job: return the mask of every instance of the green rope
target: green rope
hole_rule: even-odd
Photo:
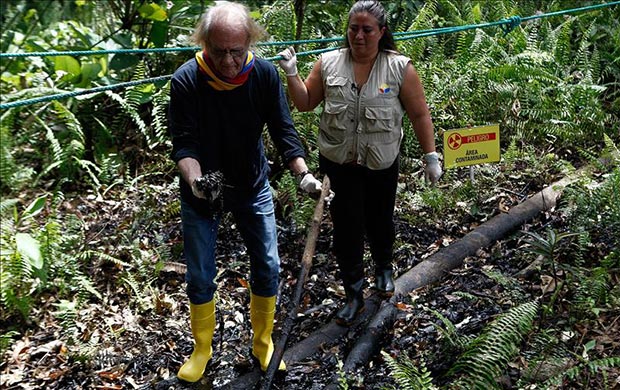
[[[517,27],[519,27],[522,21],[521,17],[517,15],[509,18],[505,24],[500,25],[500,27],[504,32],[504,36],[505,36]]]
[[[102,55],[107,54],[130,54],[153,53],[161,53],[187,51],[197,51],[202,49],[198,46],[192,46],[190,47],[158,48],[142,49],[111,49],[71,51],[57,51],[35,52],[7,53],[0,53],[0,58],[28,57],[72,56]],[[300,45],[312,43],[325,43],[343,41],[344,37],[334,37],[332,38],[313,39],[301,40],[265,42],[258,42],[256,46],[281,46]]]
[[[181,51],[194,51],[200,49],[199,47],[176,47],[174,48],[163,48],[141,49],[111,49],[71,51],[58,51],[36,52],[10,53],[0,53],[0,58],[17,57],[38,57],[61,56],[81,56],[92,55],[115,54],[127,54],[150,53],[170,52]]]
[[[420,38],[429,36],[453,33],[476,29],[498,26],[506,33],[512,30],[520,24],[521,19],[518,15],[513,17],[494,22],[483,23],[481,24],[452,27],[442,28],[444,29],[431,30],[427,32],[414,34],[403,34],[393,39],[397,41],[415,38]],[[505,26],[509,24],[509,28]]]
[[[522,21],[526,21],[548,17],[564,15],[565,14],[573,13],[586,11],[590,11],[602,8],[618,5],[620,4],[620,1],[614,1],[607,3],[602,3],[600,4],[565,10],[557,11],[549,13],[543,13],[522,18]]]
[[[302,52],[296,53],[296,56],[301,57],[302,57],[319,54],[339,49],[342,47],[340,46],[334,46],[336,47],[332,47],[326,48],[313,50]],[[282,59],[283,59],[283,57],[279,55],[271,57],[266,57],[265,60],[270,61],[278,61]]]
[[[257,46],[277,46],[279,47],[295,45],[302,45],[312,43],[324,43],[339,42],[345,39],[342,37],[333,37],[331,38],[323,38],[300,40],[281,41],[267,42],[261,42],[257,43]]]
[[[161,53],[187,51],[197,51],[202,49],[198,46],[186,47],[162,48],[138,49],[111,49],[71,51],[58,51],[36,52],[6,53],[0,53],[0,58],[28,57],[72,56],[102,55],[107,54],[130,54],[153,53]],[[343,37],[335,37],[333,38],[314,39],[302,40],[267,42],[259,42],[256,46],[280,46],[301,45],[311,43],[326,43],[338,41],[342,41]]]
[[[7,103],[0,104],[0,109],[6,109],[15,107],[28,105],[56,100],[63,98],[97,93],[120,88],[125,88],[138,85],[154,83],[160,81],[165,81],[171,78],[173,75],[166,75],[151,78],[115,84],[111,85],[92,88],[84,90],[79,90],[68,92],[49,95]]]
[[[522,22],[546,17],[557,16],[571,13],[588,11],[618,5],[620,1],[613,2],[535,15],[523,18],[517,15],[494,22],[470,25],[393,33],[395,41],[459,32],[474,29],[499,26],[506,35],[519,26]],[[0,110],[39,103],[63,98],[95,93],[115,89],[162,81],[170,79],[173,75],[167,75],[141,80],[121,83],[89,89],[50,95],[7,103],[0,104]],[[198,47],[183,47],[177,48],[129,49],[106,50],[49,52],[9,53],[0,53],[0,58],[13,57],[42,56],[80,55],[92,55],[126,53],[124,54],[137,53],[187,51],[195,51],[201,49]],[[259,42],[257,46],[284,46],[317,43],[337,42],[344,41],[343,37],[273,42]],[[340,46],[332,47],[296,53],[298,57],[309,56],[339,49]],[[270,61],[275,61],[283,59],[280,55],[264,59]]]

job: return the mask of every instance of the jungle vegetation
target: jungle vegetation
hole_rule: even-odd
[[[620,251],[620,6],[527,21],[509,31],[494,27],[397,41],[399,50],[411,58],[423,82],[437,132],[438,146],[445,130],[496,123],[500,125],[502,162],[483,169],[478,188],[458,179],[465,169],[448,170],[441,181],[460,185],[431,188],[419,183],[419,196],[399,195],[403,204],[422,203],[430,212],[422,216],[410,215],[411,220],[440,217],[445,210],[466,209],[460,216],[479,217],[479,200],[491,193],[497,176],[528,171],[534,179],[532,188],[540,188],[557,177],[591,164],[590,173],[566,191],[560,206],[563,228],[524,234],[517,256],[542,258],[541,267],[558,280],[552,296],[516,304],[476,337],[465,337],[444,317],[441,328],[449,347],[461,355],[449,372],[454,388],[492,388],[496,379],[520,354],[527,353],[532,362],[545,362],[554,356],[536,342],[560,343],[563,332],[594,321],[603,313],[620,315]],[[112,283],[130,296],[133,310],[151,310],[157,291],[154,281],[166,262],[179,257],[180,247],[157,235],[141,241],[139,231],[179,219],[179,202],[168,203],[163,210],[154,208],[162,192],[177,191],[176,171],[169,158],[170,146],[167,130],[168,81],[160,81],[3,109],[0,113],[1,268],[0,273],[0,352],[3,356],[48,314],[39,310],[43,302],[56,308],[52,314],[62,325],[60,337],[75,343],[77,313],[89,303],[106,300],[92,271],[104,265],[119,270]],[[201,12],[213,1],[111,0],[11,0],[1,2],[1,53],[69,51],[93,51],[87,55],[3,57],[0,63],[2,104],[168,75],[191,56],[189,37]],[[386,2],[392,30],[398,32],[478,24],[517,15],[528,16],[603,3],[595,0],[398,0]],[[269,35],[267,42],[338,37],[343,35],[350,1],[245,1]],[[281,221],[301,231],[312,214],[313,202],[297,194],[294,180],[279,162],[272,145],[266,145],[273,164],[272,181]],[[554,386],[567,379],[587,384],[592,375],[619,368],[619,356],[587,357],[595,348],[585,339],[572,370],[542,378],[534,374],[535,364],[522,374],[522,386]],[[115,236],[116,246],[100,245],[98,237],[86,236],[87,220],[81,212],[81,202],[117,202],[134,201],[133,222],[100,233]],[[435,388],[439,385],[423,366],[386,356],[401,388]],[[321,107],[310,113],[292,112],[297,128],[308,151],[310,168],[317,169],[316,131]],[[414,138],[406,135],[401,150],[403,175],[419,170],[421,151]],[[543,319],[561,308],[566,299],[572,303],[566,328],[542,327]],[[338,46],[339,42],[314,42],[296,46],[299,52]],[[283,46],[261,45],[255,49],[260,57],[274,57]],[[299,73],[307,74],[317,56],[299,56]],[[186,51],[127,53],[122,50],[187,47]],[[479,357],[491,351],[493,361],[483,362]],[[119,53],[96,54],[100,50],[115,50]],[[412,134],[410,123],[405,123],[405,134]]]

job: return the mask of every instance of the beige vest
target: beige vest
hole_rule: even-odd
[[[398,97],[404,74],[404,70],[410,59],[394,52],[386,51],[379,52],[368,79],[359,92],[354,84],[353,63],[348,49],[341,49],[337,51],[323,54],[321,62],[321,70],[325,95],[323,112],[320,119],[318,143],[321,154],[330,160],[340,164],[353,162],[374,170],[389,168],[398,156],[402,135],[402,118],[405,111]]]

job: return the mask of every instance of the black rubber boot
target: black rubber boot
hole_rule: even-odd
[[[393,271],[391,266],[387,267],[383,267],[375,271],[375,288],[381,296],[385,297],[389,297],[393,296],[395,288],[393,277]]]
[[[358,314],[364,310],[363,288],[364,280],[363,278],[352,284],[345,284],[346,302],[344,306],[337,312],[335,319],[336,323],[342,326],[350,326],[354,321]]]

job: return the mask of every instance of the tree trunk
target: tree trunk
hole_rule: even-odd
[[[302,35],[303,25],[305,6],[305,0],[295,0],[294,6],[296,21],[296,25],[295,40],[300,40]]]

